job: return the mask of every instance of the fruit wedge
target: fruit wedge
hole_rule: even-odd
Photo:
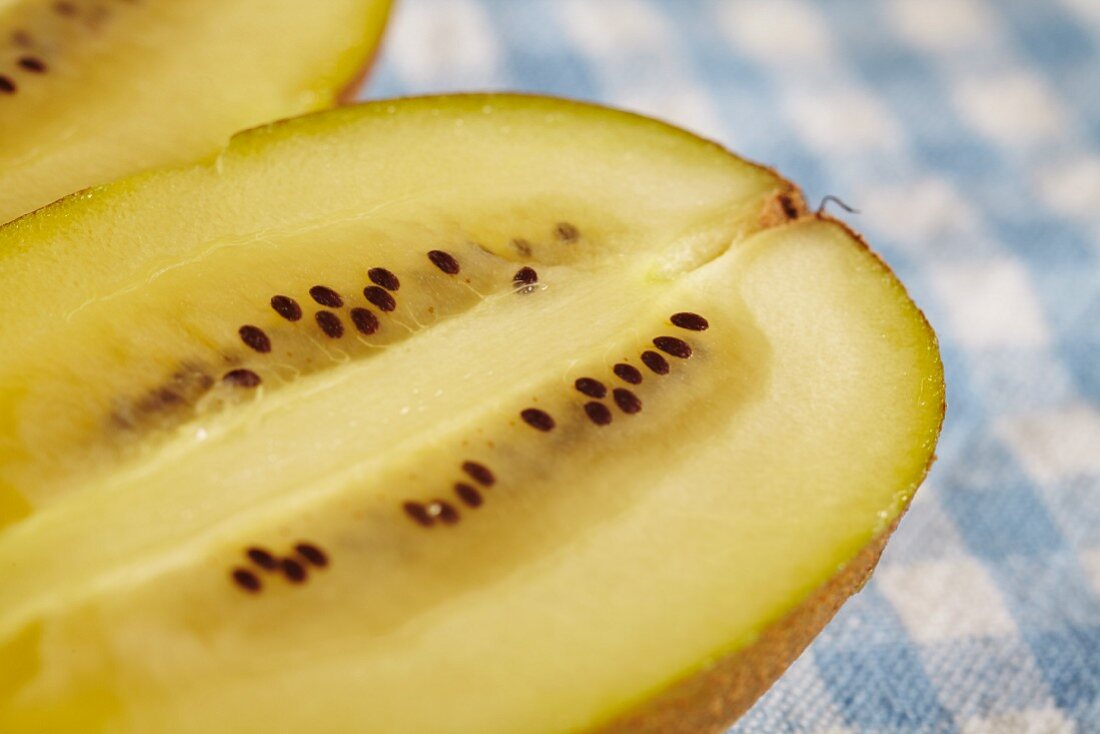
[[[7,0],[0,3],[0,220],[5,222],[74,191],[153,166],[189,162],[217,152],[234,132],[249,126],[330,106],[372,58],[388,13],[390,0],[187,0],[167,3],[144,0]]]
[[[6,528],[0,532],[0,730],[7,732],[273,732],[440,733],[717,730],[761,694],[865,576],[930,464],[943,412],[942,372],[934,334],[887,267],[842,224],[806,212],[798,191],[776,175],[680,130],[629,114],[557,100],[513,96],[457,96],[380,102],[304,117],[241,133],[209,164],[151,172],[63,200],[0,229],[0,491]]]

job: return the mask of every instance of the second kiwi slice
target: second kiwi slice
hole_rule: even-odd
[[[156,165],[188,162],[216,152],[236,130],[332,105],[372,59],[389,11],[390,0],[327,0],[317,3],[286,0],[17,0],[0,4],[0,222],[8,221],[72,192]]]

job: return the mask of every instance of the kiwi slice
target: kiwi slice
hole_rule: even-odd
[[[391,0],[273,0],[12,0],[0,3],[0,222],[5,222],[74,191],[154,166],[189,162],[217,152],[234,132],[246,127],[330,106],[363,70],[375,52]]]
[[[624,113],[557,100],[515,96],[457,96],[376,102],[285,121],[239,134],[213,162],[145,174],[73,196],[0,228],[0,541],[0,730],[7,732],[436,732],[715,731],[759,696],[866,575],[931,462],[943,411],[942,371],[934,334],[887,267],[843,224],[807,212],[798,191],[779,176],[678,129]]]

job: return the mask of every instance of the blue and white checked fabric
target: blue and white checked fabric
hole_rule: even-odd
[[[904,733],[1039,734],[1100,732],[1100,0],[560,0],[400,0],[376,73],[361,94],[373,97],[465,90],[521,90],[589,99],[658,116],[708,136],[803,183],[811,203],[835,193],[863,212],[849,217],[894,267],[939,332],[946,364],[950,404],[937,463],[868,586],[733,731],[742,734]]]

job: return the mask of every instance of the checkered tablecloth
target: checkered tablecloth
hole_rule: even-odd
[[[400,0],[378,66],[362,97],[467,90],[524,90],[593,100],[662,117],[722,142],[747,157],[771,164],[804,187],[811,203],[834,193],[862,211],[849,217],[899,274],[940,334],[947,373],[949,410],[935,467],[869,584],[733,731],[738,733],[963,732],[970,734],[1100,732],[1100,0],[823,0]]]

